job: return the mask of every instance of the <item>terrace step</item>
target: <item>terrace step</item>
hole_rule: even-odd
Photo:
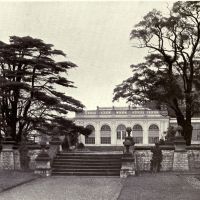
[[[98,154],[92,153],[71,153],[63,152],[58,154],[54,160],[52,167],[52,175],[55,176],[73,176],[71,175],[78,176],[118,176],[120,175],[121,163],[121,154],[114,154],[108,153],[110,154],[102,153],[103,154],[96,153]]]

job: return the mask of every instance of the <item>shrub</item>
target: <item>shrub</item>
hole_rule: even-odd
[[[77,149],[81,149],[85,148],[85,147],[83,143],[78,143],[77,148]]]
[[[173,142],[175,137],[176,130],[173,126],[169,126],[167,132],[166,136],[165,137],[166,141],[169,142]]]

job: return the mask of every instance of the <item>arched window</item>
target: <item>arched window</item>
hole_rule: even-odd
[[[94,126],[90,125],[89,125],[85,127],[92,131],[90,135],[89,136],[85,136],[85,144],[95,144],[95,130]]]
[[[157,125],[153,124],[151,126],[150,124],[149,131],[149,135],[148,136],[149,140],[149,144],[153,144],[157,142],[159,142],[159,129]]]
[[[118,126],[117,129],[117,138],[118,140],[125,139],[126,133],[126,129],[125,125],[122,125],[122,124]]]
[[[133,126],[133,131],[132,132],[134,140],[135,143],[139,143],[142,144],[143,142],[143,130],[141,125],[137,124]]]
[[[111,130],[110,126],[106,125],[103,125],[101,128],[101,132],[100,130],[101,134],[101,144],[111,144]]]

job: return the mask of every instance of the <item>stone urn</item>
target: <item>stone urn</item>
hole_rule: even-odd
[[[182,134],[181,134],[183,130],[182,126],[177,126],[176,129],[175,137],[182,137]]]
[[[176,132],[174,141],[175,151],[185,151],[186,149],[186,141],[185,141],[183,136],[182,135],[183,128],[181,126],[177,126],[176,128]]]
[[[125,148],[125,150],[124,154],[127,155],[131,155],[130,148],[130,147],[134,145],[133,139],[130,135],[132,130],[131,127],[127,127],[126,130],[126,131],[128,135],[128,136],[125,137],[125,142],[124,140],[123,144]]]

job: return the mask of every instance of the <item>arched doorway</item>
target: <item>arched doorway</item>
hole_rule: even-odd
[[[117,131],[117,140],[124,140],[126,135],[126,129],[125,125],[121,124],[119,126],[118,124]]]
[[[137,144],[142,144],[143,142],[143,130],[141,125],[137,124],[133,126],[133,130],[132,131],[134,142]]]
[[[90,135],[89,136],[85,136],[85,144],[95,144],[95,130],[94,126],[90,125],[88,125],[85,127],[92,131]]]
[[[153,124],[151,126],[150,124],[148,136],[148,140],[149,144],[155,144],[153,143],[159,142],[159,127],[157,125]]]
[[[111,144],[111,130],[110,126],[107,125],[103,125],[101,128],[100,132],[101,138],[101,144]]]

